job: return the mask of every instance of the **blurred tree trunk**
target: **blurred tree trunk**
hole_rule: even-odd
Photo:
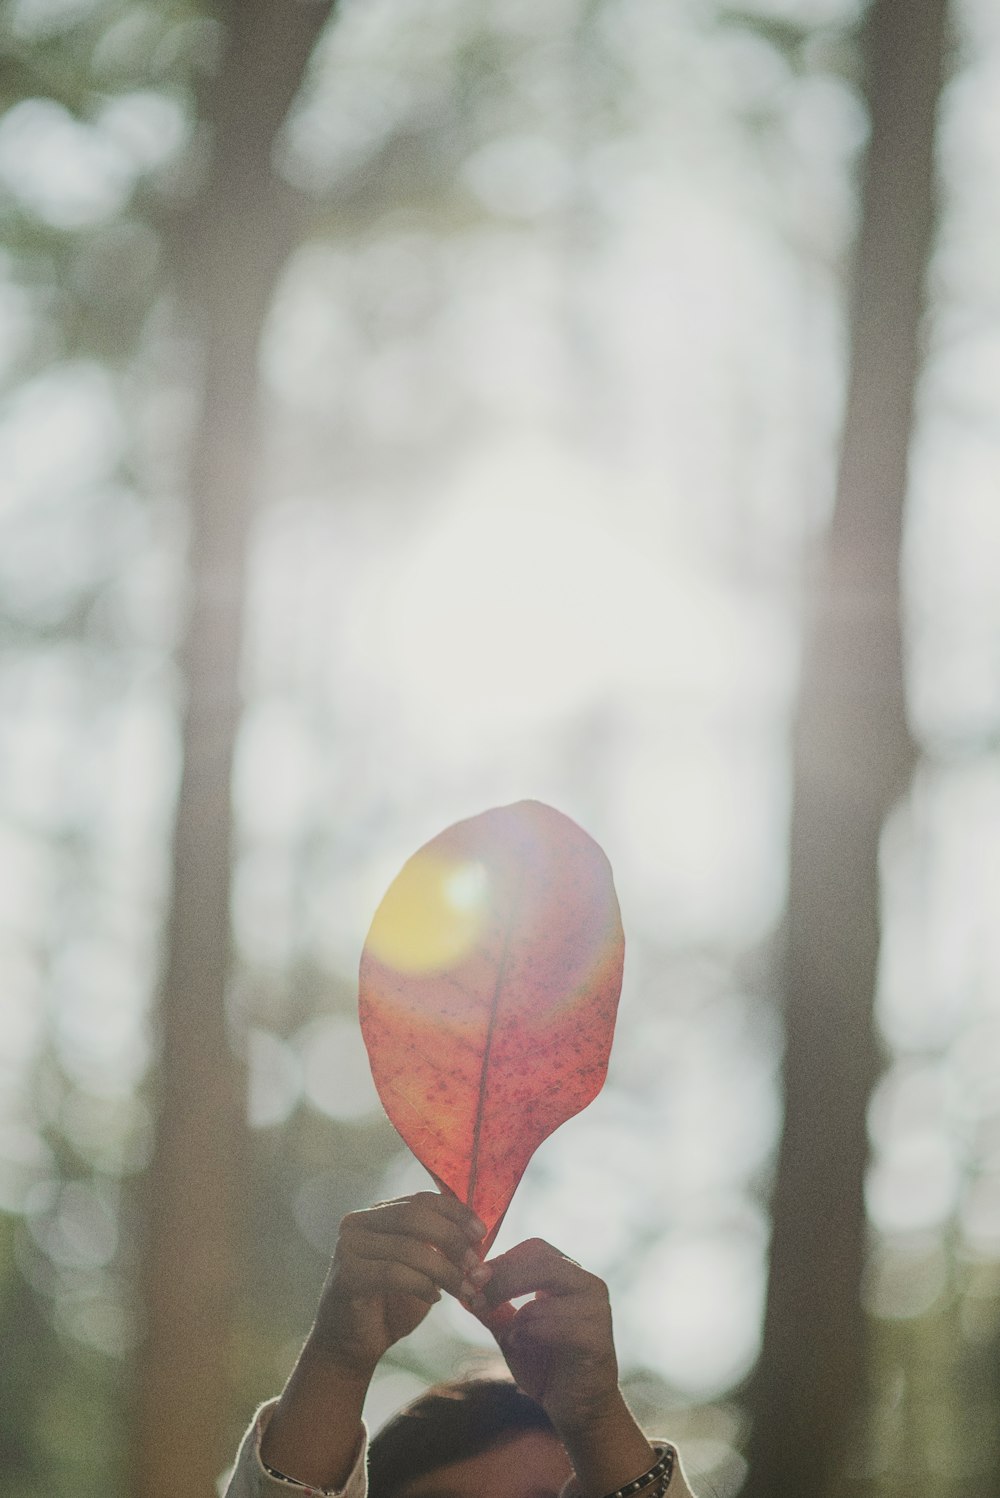
[[[801,1498],[826,1492],[843,1472],[845,1449],[866,1389],[865,1327],[859,1292],[865,1251],[866,1108],[879,1061],[873,1011],[879,948],[879,839],[886,815],[908,784],[914,754],[905,715],[899,588],[899,559],[926,270],[933,232],[935,118],[944,47],[947,0],[876,0],[867,22],[866,57],[871,127],[854,282],[851,361],[835,508],[805,659],[796,737],[786,969],[785,1119],[773,1199],[773,1228],[763,1350],[750,1394],[753,1424],[746,1498]]]
[[[160,1008],[157,1141],[145,1201],[145,1336],[137,1392],[134,1489],[146,1498],[175,1498],[178,1491],[209,1495],[226,1461],[229,1311],[238,1261],[240,1162],[245,1155],[243,1078],[227,1035],[226,994],[230,947],[231,770],[238,719],[245,560],[261,457],[257,394],[257,357],[260,334],[277,276],[303,231],[302,206],[271,170],[274,142],[332,5],[328,0],[233,0],[220,11],[227,31],[223,56],[202,103],[213,153],[205,181],[187,211],[166,227],[184,332],[198,352],[201,400],[190,460],[189,610],[181,657],[184,695],[183,760],[175,829],[172,904]]]

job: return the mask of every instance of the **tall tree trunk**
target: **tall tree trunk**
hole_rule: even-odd
[[[835,508],[805,661],[795,747],[786,982],[785,1120],[772,1207],[773,1229],[763,1351],[750,1395],[753,1424],[746,1498],[803,1498],[828,1491],[843,1469],[844,1447],[866,1387],[865,1331],[859,1293],[865,1247],[866,1109],[878,1062],[872,1010],[879,950],[878,842],[887,812],[907,786],[914,755],[905,715],[899,591],[899,558],[925,277],[934,223],[933,145],[946,22],[946,0],[876,0],[867,23],[866,54],[871,127],[854,282],[851,365]]]
[[[243,1080],[227,1034],[226,993],[230,948],[231,765],[240,709],[239,687],[245,560],[261,454],[257,392],[257,346],[277,275],[301,233],[300,206],[272,172],[273,144],[330,8],[330,0],[234,0],[224,9],[227,37],[224,56],[203,103],[212,140],[211,169],[195,204],[168,232],[183,321],[201,351],[201,403],[190,463],[190,605],[181,659],[185,695],[182,774],[176,815],[172,903],[161,997],[157,1143],[147,1183],[144,1262],[146,1334],[139,1371],[134,1490],[145,1498],[175,1498],[179,1491],[209,1495],[226,1461],[229,1314],[238,1247],[240,1160],[245,1153]]]

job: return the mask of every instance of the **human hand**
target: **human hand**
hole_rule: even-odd
[[[472,1307],[492,1329],[517,1384],[544,1407],[570,1455],[583,1494],[601,1494],[621,1486],[647,1470],[654,1459],[652,1448],[635,1422],[620,1391],[609,1298],[605,1283],[543,1240],[531,1238],[489,1262],[493,1274]],[[506,1303],[527,1293],[535,1296],[516,1310]]]
[[[424,1192],[352,1213],[343,1219],[313,1327],[262,1436],[259,1455],[267,1464],[308,1486],[342,1487],[355,1463],[362,1438],[361,1414],[370,1379],[380,1358],[392,1344],[416,1328],[444,1289],[468,1299],[490,1277],[473,1248],[484,1237],[484,1225],[453,1195]]]
[[[474,1249],[485,1233],[484,1225],[454,1195],[422,1192],[348,1214],[341,1222],[337,1243],[310,1338],[311,1350],[351,1376],[369,1378],[386,1350],[416,1328],[444,1290],[468,1301],[489,1277]]]
[[[515,1310],[509,1306],[490,1318],[503,1354],[518,1384],[543,1406],[557,1428],[588,1421],[603,1411],[618,1395],[618,1370],[607,1287],[604,1282],[542,1239],[529,1239],[489,1262],[493,1274],[476,1306],[499,1307],[514,1298],[533,1293],[534,1298]]]

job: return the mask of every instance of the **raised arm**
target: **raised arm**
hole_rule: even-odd
[[[569,1454],[582,1498],[602,1498],[641,1477],[655,1465],[659,1457],[633,1417],[620,1390],[608,1292],[604,1282],[543,1240],[531,1238],[489,1262],[494,1273],[472,1307],[493,1330],[516,1383],[543,1406]],[[678,1464],[666,1487],[669,1498],[691,1498]],[[515,1311],[507,1302],[530,1293],[535,1296]],[[660,1490],[660,1482],[649,1486],[649,1498]]]
[[[356,1460],[361,1441],[362,1406],[375,1368],[386,1350],[417,1327],[444,1290],[468,1300],[488,1276],[472,1247],[484,1237],[484,1225],[454,1197],[425,1192],[350,1214],[342,1221],[332,1264],[321,1295],[316,1320],[263,1435],[260,1452],[264,1464],[302,1484],[334,1489],[344,1484]]]

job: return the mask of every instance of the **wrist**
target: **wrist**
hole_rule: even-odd
[[[634,1425],[634,1419],[619,1388],[616,1384],[604,1394],[583,1400],[577,1399],[567,1412],[548,1412],[561,1438],[566,1442],[582,1443],[604,1439],[615,1439],[626,1429]]]
[[[362,1390],[366,1392],[380,1360],[380,1356],[343,1347],[336,1339],[328,1335],[319,1326],[314,1326],[307,1338],[299,1358],[309,1362],[321,1376],[335,1380],[344,1386],[345,1390]]]
[[[568,1420],[554,1421],[571,1460],[583,1498],[603,1498],[604,1494],[615,1491],[648,1470],[656,1460],[654,1450],[635,1420],[620,1390],[616,1388],[600,1405],[574,1415]]]
[[[356,1461],[362,1440],[362,1410],[370,1379],[363,1371],[339,1365],[311,1335],[303,1349],[261,1436],[259,1451],[262,1462],[301,1483],[322,1488],[343,1486]]]

